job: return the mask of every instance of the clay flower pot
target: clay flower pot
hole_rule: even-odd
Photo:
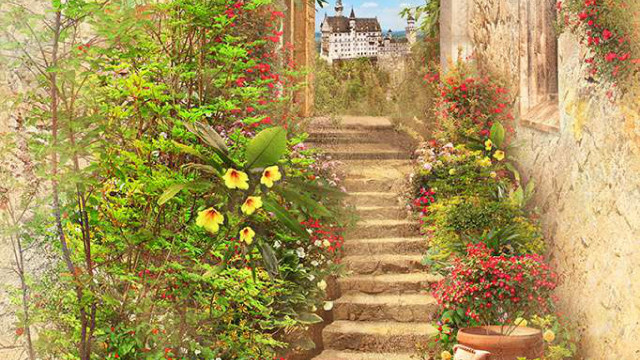
[[[502,335],[500,326],[486,326],[482,327],[464,328],[459,330],[457,337],[458,342],[463,345],[473,349],[486,351],[490,353],[489,360],[517,360],[518,357],[524,357],[528,359],[535,359],[542,358],[544,351],[544,346],[542,334],[541,330],[525,327],[518,327],[509,335]]]

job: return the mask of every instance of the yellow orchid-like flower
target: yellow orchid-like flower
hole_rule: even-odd
[[[242,212],[247,215],[249,215],[253,214],[256,210],[261,208],[263,204],[260,196],[251,196],[246,199],[244,203],[241,207]]]
[[[261,179],[261,184],[265,185],[266,187],[271,188],[275,182],[280,180],[282,176],[279,170],[278,166],[270,166],[272,167],[267,167],[263,172]]]
[[[550,343],[554,341],[556,337],[555,333],[551,330],[546,330],[543,335],[544,340],[549,343]]]
[[[440,355],[442,360],[451,360],[453,357],[451,353],[447,351],[442,351]]]
[[[493,157],[499,161],[502,161],[504,159],[505,155],[504,151],[500,150],[498,150],[494,153]]]
[[[196,221],[196,225],[203,228],[208,231],[214,234],[218,232],[220,225],[224,223],[224,216],[220,212],[213,208],[209,208],[199,212]]]
[[[250,227],[246,227],[240,231],[239,236],[240,240],[245,242],[247,245],[251,245],[255,236],[255,234],[254,230]]]
[[[226,186],[230,189],[236,189],[247,190],[249,187],[248,176],[245,172],[230,168],[226,172],[223,177]]]
[[[478,162],[476,163],[482,167],[487,167],[491,166],[492,163],[490,158],[489,157],[485,157],[476,161]]]
[[[493,146],[493,142],[489,139],[487,139],[484,144],[485,144],[485,149],[488,151],[492,150]]]

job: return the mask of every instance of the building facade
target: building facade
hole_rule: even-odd
[[[483,72],[509,80],[517,112],[516,133],[518,167],[521,173],[536,182],[534,202],[539,210],[553,265],[564,280],[557,291],[561,313],[576,325],[580,336],[580,359],[640,359],[640,280],[640,126],[640,117],[630,98],[612,102],[606,93],[612,88],[605,83],[589,80],[589,65],[582,60],[587,48],[569,31],[558,34],[556,30],[556,0],[441,0],[440,34],[442,67],[448,67],[450,61],[471,56]],[[640,2],[628,2],[630,6],[640,9]]]
[[[331,64],[336,60],[344,60],[362,58],[377,58],[381,56],[390,56],[405,55],[409,53],[411,46],[416,41],[416,33],[415,20],[412,16],[408,18],[406,30],[406,38],[394,38],[390,29],[385,37],[379,22],[377,18],[357,18],[353,9],[348,17],[343,15],[344,8],[341,0],[336,0],[335,16],[325,16],[321,24],[321,39],[320,56]]]

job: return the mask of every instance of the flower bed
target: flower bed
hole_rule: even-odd
[[[490,79],[476,77],[470,64],[457,64],[438,84],[440,91],[439,108],[437,114],[439,126],[435,133],[435,139],[422,145],[417,151],[417,165],[412,177],[413,189],[412,205],[422,224],[422,229],[430,245],[424,261],[434,270],[441,272],[445,277],[433,288],[433,294],[441,307],[440,315],[437,324],[439,331],[434,343],[427,346],[422,354],[425,359],[451,359],[458,329],[465,327],[499,325],[505,335],[532,319],[529,324],[545,330],[545,356],[549,359],[566,359],[575,353],[574,339],[565,327],[560,327],[554,314],[554,302],[551,294],[557,285],[558,279],[544,259],[545,244],[535,211],[529,204],[535,188],[535,182],[523,180],[510,156],[510,141],[511,127],[510,102],[503,87]]]

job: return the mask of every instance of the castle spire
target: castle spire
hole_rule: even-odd
[[[344,9],[342,4],[342,0],[336,0],[335,10],[336,12],[336,16],[341,17],[343,13],[343,9]]]
[[[354,19],[356,18],[353,6],[350,14],[350,19]]]

